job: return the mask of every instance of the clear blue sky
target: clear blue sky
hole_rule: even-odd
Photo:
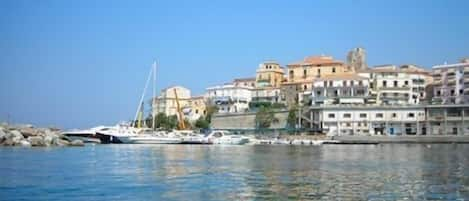
[[[190,88],[194,94],[201,94],[207,86],[226,82],[237,77],[253,76],[259,63],[267,59],[275,59],[284,65],[309,55],[327,54],[343,60],[348,50],[354,47],[363,47],[368,51],[368,65],[413,63],[427,67],[447,61],[454,62],[469,55],[469,1],[359,1],[213,1],[67,1],[1,0],[0,8],[0,121],[6,121],[9,113],[14,122],[31,123],[42,126],[55,125],[63,128],[86,127],[102,124],[113,124],[119,121],[133,118],[148,71],[154,59],[158,59],[160,64],[157,84],[159,89],[171,85],[179,84]]]

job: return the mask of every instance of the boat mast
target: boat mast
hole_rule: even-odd
[[[142,107],[144,96],[148,87],[149,82],[152,74],[153,72],[153,68],[150,68],[150,71],[148,76],[147,79],[142,95],[140,100],[138,106],[134,119],[134,121],[133,126],[135,127],[141,124],[138,122],[137,121],[141,121],[141,119],[139,120],[138,119],[140,111]]]
[[[152,115],[152,129],[155,130],[156,122],[155,104],[156,100],[156,72],[157,62],[155,61],[153,65],[153,91],[152,100],[152,111],[151,109]]]

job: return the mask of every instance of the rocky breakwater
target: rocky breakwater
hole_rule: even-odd
[[[62,146],[85,146],[82,140],[76,140],[72,141],[67,138],[61,134],[59,129],[51,128],[36,128],[31,125],[9,125],[4,123],[0,125],[0,146],[8,146],[39,147]]]

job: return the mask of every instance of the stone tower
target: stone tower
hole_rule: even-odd
[[[366,53],[365,49],[361,48],[354,48],[348,52],[347,58],[347,62],[348,66],[352,68],[354,71],[363,70],[367,69],[366,57]]]

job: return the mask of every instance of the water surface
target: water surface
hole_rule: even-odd
[[[187,145],[101,145],[71,148],[16,148],[6,147],[0,148],[0,200],[205,200],[446,200],[469,200],[469,145],[445,144],[419,145],[395,144],[393,145],[334,145],[312,146],[213,146]]]

